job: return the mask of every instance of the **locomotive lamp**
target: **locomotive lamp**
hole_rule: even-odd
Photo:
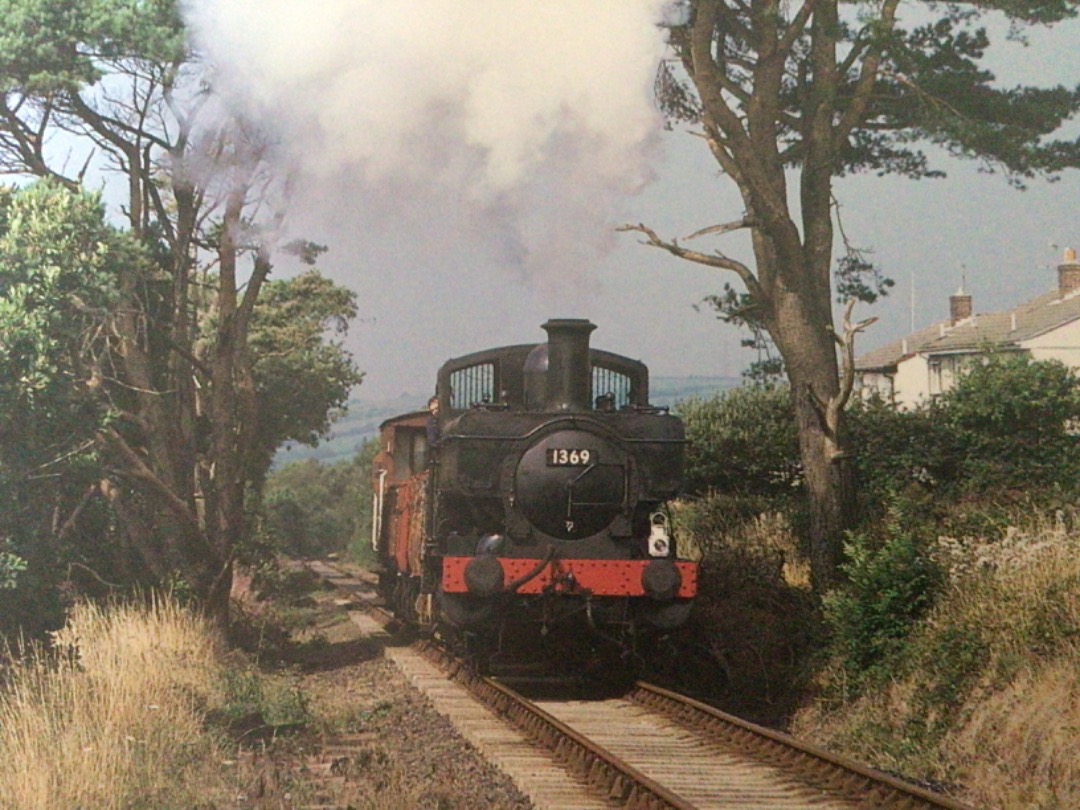
[[[651,514],[650,521],[651,526],[648,541],[648,549],[650,557],[668,557],[671,547],[669,525],[667,516],[659,512]]]

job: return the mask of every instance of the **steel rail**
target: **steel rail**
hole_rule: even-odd
[[[437,647],[424,643],[421,647],[431,660],[502,718],[518,728],[537,743],[552,752],[554,756],[588,783],[627,810],[697,810],[695,806],[538,707],[516,692],[493,679],[481,676]]]
[[[750,758],[784,771],[801,781],[876,810],[976,810],[972,806],[905,781],[783,733],[747,721],[696,700],[652,684],[637,682],[627,698],[726,748],[734,748]],[[696,806],[498,681],[478,674],[466,663],[431,640],[413,644],[431,662],[511,726],[515,726],[593,788],[626,810],[696,810]],[[333,565],[321,564],[322,571],[306,566],[327,581],[354,576]],[[389,615],[369,602],[366,611],[380,616],[383,623],[390,621]]]
[[[976,810],[970,806],[945,795],[933,792],[780,732],[754,724],[693,699],[645,682],[638,682],[628,698],[644,707],[658,711],[698,732],[704,732],[719,742],[752,751],[753,755],[781,766],[825,787],[861,800],[871,799],[875,808],[903,807],[912,810]]]

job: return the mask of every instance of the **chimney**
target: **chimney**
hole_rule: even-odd
[[[966,320],[972,317],[972,296],[965,293],[962,287],[949,298],[950,310],[950,325],[954,326],[961,321]]]
[[[541,326],[548,334],[548,354],[546,411],[588,410],[592,382],[589,345],[589,335],[597,327],[587,320],[575,319],[552,319]]]
[[[1076,250],[1067,247],[1064,252],[1064,260],[1058,267],[1059,294],[1064,297],[1080,288],[1080,264],[1077,260]]]

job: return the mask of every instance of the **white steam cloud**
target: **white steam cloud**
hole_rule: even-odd
[[[452,207],[453,219],[544,288],[578,283],[588,264],[610,244],[621,201],[651,180],[649,165],[659,142],[660,120],[652,99],[653,78],[665,48],[660,21],[670,0],[326,0],[191,0],[186,13],[210,59],[219,69],[224,93],[280,139],[290,163],[300,168],[301,177],[323,189],[348,190],[354,203],[381,216],[424,222]]]

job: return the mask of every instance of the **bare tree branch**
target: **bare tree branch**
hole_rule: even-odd
[[[697,231],[685,237],[688,240],[694,239],[708,235],[720,235],[743,229],[755,227],[753,223],[750,219],[744,217],[738,220],[709,227]]]
[[[761,291],[758,280],[750,268],[741,262],[718,253],[710,255],[686,249],[680,246],[676,240],[668,241],[663,240],[650,228],[640,223],[636,225],[623,225],[615,230],[622,232],[638,232],[643,234],[647,237],[643,244],[659,248],[668,252],[677,257],[705,265],[735,272],[743,281],[751,295],[760,295]]]
[[[808,391],[810,400],[821,422],[821,426],[828,446],[827,451],[829,460],[835,462],[844,458],[839,439],[839,427],[843,412],[849,401],[854,388],[855,374],[855,337],[877,321],[877,317],[868,318],[853,324],[850,316],[857,302],[856,298],[850,298],[846,303],[842,320],[843,328],[842,333],[831,329],[834,342],[840,347],[841,353],[840,383],[838,392],[827,400],[823,400],[811,387]]]
[[[122,477],[133,476],[145,483],[158,495],[173,514],[192,530],[193,536],[203,537],[197,516],[188,504],[175,493],[142,459],[115,428],[107,427],[101,433],[104,440],[121,454],[127,464],[125,470],[113,470]]]

